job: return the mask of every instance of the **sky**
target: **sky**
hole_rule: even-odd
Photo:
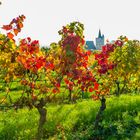
[[[39,40],[41,45],[48,45],[53,42],[57,42],[60,38],[58,31],[65,25],[69,23],[74,21],[78,21],[84,24],[85,29],[84,34],[86,40],[91,40],[95,41],[95,39],[98,35],[99,28],[105,36],[105,39],[112,40],[117,39],[120,35],[124,35],[131,39],[136,39],[140,40],[140,0],[0,0],[3,3],[0,6],[0,26],[8,24],[11,20],[19,15],[23,14],[27,17],[24,23],[24,27],[20,33],[17,38],[24,38],[29,36],[33,39]],[[4,32],[1,29],[0,32]]]

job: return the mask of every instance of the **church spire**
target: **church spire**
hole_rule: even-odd
[[[101,35],[101,30],[99,29],[98,39],[99,38],[103,37]]]

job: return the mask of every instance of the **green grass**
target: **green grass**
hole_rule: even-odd
[[[60,104],[62,105],[54,104],[49,104],[46,106],[47,110],[47,122],[44,126],[46,130],[46,139],[55,140],[63,139],[74,140],[87,140],[95,136],[100,135],[101,138],[109,140],[126,139],[139,140],[140,138],[140,95],[129,96],[131,95],[123,95],[120,97],[107,98],[107,107],[104,113],[104,118],[101,125],[102,127],[96,134],[93,130],[93,125],[97,111],[100,105],[99,101],[94,101],[89,99],[80,101],[74,104]],[[5,111],[0,111],[0,140],[28,140],[35,138],[35,136],[37,129],[39,115],[36,109],[29,110],[26,108],[16,111],[12,109]]]

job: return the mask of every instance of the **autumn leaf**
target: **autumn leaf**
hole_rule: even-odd
[[[18,29],[14,29],[14,33],[17,37],[17,35],[19,32],[19,30]]]
[[[32,99],[33,100],[37,100],[37,96],[33,94],[31,95]]]
[[[7,30],[7,31],[12,29],[12,26],[8,25],[3,25],[2,29]]]
[[[89,55],[91,54],[91,51],[87,51],[86,54]]]
[[[94,90],[91,86],[89,89],[89,92],[95,91]]]
[[[9,39],[13,39],[14,35],[10,32],[8,33],[7,34],[7,35]]]
[[[98,90],[99,84],[96,82],[94,82],[94,90]]]
[[[0,41],[0,45],[4,44],[3,43],[3,41]]]
[[[98,100],[99,98],[99,96],[93,95],[91,96],[93,100]]]
[[[69,81],[66,77],[64,80],[66,84],[69,84]]]
[[[19,22],[18,24],[19,28],[22,28],[23,26],[22,22]]]
[[[29,37],[27,37],[28,42],[31,42],[31,38]]]
[[[81,41],[83,46],[85,44],[85,40],[83,39]]]
[[[54,65],[52,63],[48,63],[50,64],[47,64],[46,69],[52,69],[50,70],[54,69]]]
[[[57,93],[57,89],[55,87],[52,91],[53,93]]]
[[[85,56],[85,60],[87,61],[88,60],[88,56]]]
[[[100,95],[101,93],[102,92],[96,91],[96,95]]]
[[[60,88],[60,83],[57,83],[56,86],[58,88]]]
[[[42,64],[41,63],[37,63],[36,66],[37,70],[41,68],[42,66]]]

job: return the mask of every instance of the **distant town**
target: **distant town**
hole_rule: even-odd
[[[97,37],[95,41],[97,42],[93,43],[95,42],[91,40],[87,40],[86,43],[86,49],[89,50],[101,50],[101,48],[104,44],[104,40],[105,40],[104,34],[101,34],[101,30],[99,29],[98,37]]]

